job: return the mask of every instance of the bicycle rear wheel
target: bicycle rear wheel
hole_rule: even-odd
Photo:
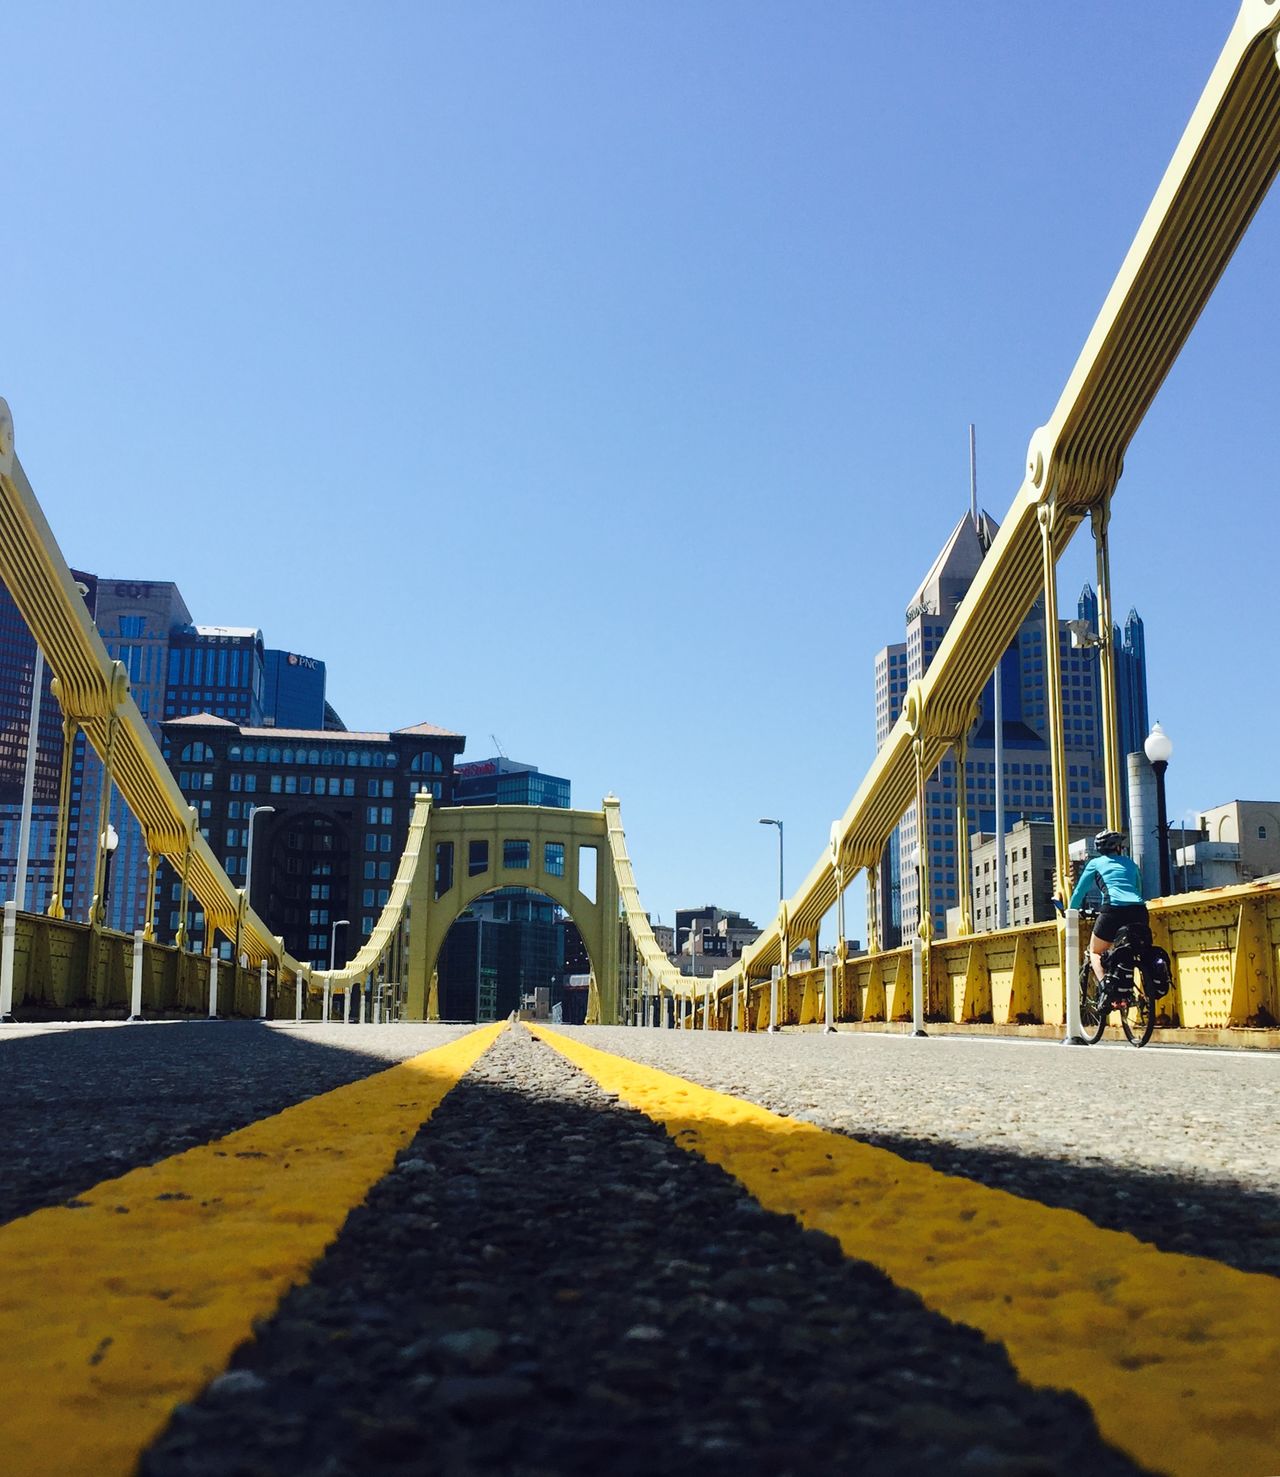
[[[1099,986],[1087,957],[1082,963],[1079,982],[1080,1014],[1082,1034],[1087,1043],[1095,1044],[1105,1032],[1108,1012],[1104,991]]]
[[[1135,990],[1130,998],[1119,1006],[1121,1025],[1128,1040],[1134,1047],[1143,1047],[1150,1039],[1155,1025],[1155,1009],[1153,999],[1143,990]]]

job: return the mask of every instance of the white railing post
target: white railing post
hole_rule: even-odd
[[[659,986],[656,996],[656,1000],[658,1015],[657,1025],[662,1029],[668,1029],[668,1000]]]
[[[265,958],[260,963],[260,1018],[266,1020],[268,1011],[268,964]]]
[[[703,1031],[710,1031],[711,1027],[711,1015],[712,993],[710,984],[708,982],[704,992],[704,1008]]]
[[[834,968],[833,961],[829,958],[824,961],[824,1034],[835,1034],[834,1015]]]
[[[300,1023],[303,1018],[303,974],[300,968],[295,975],[295,1020]]]
[[[331,1022],[331,977],[326,975],[323,992],[322,1019],[326,1024]]]
[[[142,1020],[142,993],[144,966],[144,934],[141,929],[134,932],[134,942],[132,966],[131,997],[130,1012],[127,1020],[137,1022]]]
[[[209,991],[208,1017],[212,1019],[216,1018],[218,1013],[218,957],[216,953],[210,956]]]
[[[3,903],[3,932],[0,944],[0,1021],[12,1021],[16,943],[16,917],[18,905],[16,898]]]
[[[1079,914],[1078,909],[1068,908],[1065,913],[1064,971],[1065,1025],[1064,1045],[1086,1045],[1083,1037],[1080,1013],[1080,994],[1079,981],[1081,972]]]
[[[778,1029],[778,993],[780,966],[773,966],[771,971],[770,984],[770,997],[768,1033],[776,1033]]]
[[[733,987],[731,1010],[731,1021],[730,1028],[731,1032],[737,1032],[739,1028],[739,990],[736,981]],[[743,989],[747,988],[747,982],[744,976]]]
[[[924,1025],[923,940],[917,935],[912,941],[912,982],[913,1036],[922,1037],[927,1035]]]
[[[366,1008],[365,982],[361,980],[359,986],[358,1009],[358,1022],[361,1026],[365,1024]]]

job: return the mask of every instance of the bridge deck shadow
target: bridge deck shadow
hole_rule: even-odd
[[[298,1029],[248,1021],[178,1021],[129,1026],[89,1026],[0,1039],[4,1089],[0,1099],[0,1137],[5,1167],[0,1179],[0,1223],[60,1202],[101,1181],[226,1134],[305,1099],[377,1073],[414,1052],[462,1035],[469,1027],[430,1028],[410,1039],[377,1030],[382,1046],[353,1039],[355,1032],[334,1029],[335,1039],[319,1040],[320,1023]]]

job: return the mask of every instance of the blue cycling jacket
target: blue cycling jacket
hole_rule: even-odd
[[[1141,873],[1131,857],[1099,855],[1088,861],[1072,893],[1069,907],[1079,908],[1093,887],[1097,886],[1101,889],[1105,907],[1129,906],[1144,903]]]

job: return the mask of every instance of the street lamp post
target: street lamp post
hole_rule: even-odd
[[[785,899],[784,880],[783,820],[771,818],[759,818],[759,824],[775,826],[778,832],[779,902]]]
[[[32,693],[28,728],[26,757],[14,895],[17,900],[19,909],[25,910],[28,871],[29,841],[33,811],[34,774],[36,765],[44,667],[43,653],[37,644],[35,652]]]
[[[325,1023],[329,1023],[332,994],[332,976],[335,970],[336,952],[336,931],[338,927],[349,926],[350,920],[333,920],[331,927],[329,977],[326,982],[325,1003]]]
[[[113,857],[119,844],[119,836],[114,826],[109,823],[102,837],[102,844],[105,854],[105,859],[102,900],[101,905],[101,921],[105,925],[107,920],[109,903],[111,867]]]
[[[1144,751],[1156,775],[1157,805],[1157,819],[1161,896],[1169,896],[1172,892],[1172,883],[1169,850],[1169,832],[1167,814],[1165,775],[1173,750],[1172,742],[1157,721],[1144,742]]]
[[[251,804],[249,814],[247,831],[246,854],[245,881],[244,887],[247,907],[251,907],[252,863],[253,857],[254,825],[258,817],[263,814],[275,813],[275,807],[269,805],[257,806]]]

